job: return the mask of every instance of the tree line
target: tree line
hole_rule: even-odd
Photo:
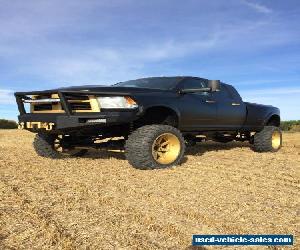
[[[298,132],[300,132],[300,120],[291,120],[289,121],[282,121],[280,126],[283,131]]]
[[[0,129],[16,129],[18,126],[16,122],[12,120],[0,119]]]

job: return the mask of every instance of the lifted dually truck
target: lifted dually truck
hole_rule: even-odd
[[[195,77],[152,77],[118,83],[112,86],[81,86],[41,91],[15,93],[19,111],[19,127],[37,133],[33,143],[35,149],[38,155],[45,157],[57,158],[63,156],[83,156],[89,148],[119,149],[124,150],[129,163],[134,167],[140,169],[153,169],[164,168],[179,164],[183,158],[185,147],[194,145],[205,138],[224,143],[232,141],[249,141],[255,151],[260,152],[277,152],[282,146],[282,135],[279,128],[280,122],[280,110],[275,107],[244,102],[234,87],[216,80],[211,80]]]

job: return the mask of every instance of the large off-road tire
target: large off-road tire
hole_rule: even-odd
[[[263,130],[259,132],[254,135],[254,140],[253,147],[256,152],[275,152],[279,150],[282,146],[282,133],[280,129],[280,128],[273,126],[265,126]]]
[[[80,157],[87,153],[88,150],[84,149],[76,149],[66,150],[61,147],[59,147],[63,150],[59,151],[57,146],[56,145],[56,141],[60,138],[56,135],[37,133],[35,137],[33,143],[34,148],[36,152],[39,156],[56,159],[54,158],[60,158],[68,156]]]
[[[185,150],[185,143],[184,139],[179,130],[174,127],[167,125],[147,125],[137,129],[131,134],[126,142],[125,149],[127,159],[130,164],[134,167],[138,169],[156,169],[165,168],[180,164],[184,154]]]

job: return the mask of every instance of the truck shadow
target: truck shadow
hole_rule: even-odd
[[[217,151],[230,150],[236,148],[250,148],[250,144],[246,142],[239,142],[221,143],[209,141],[205,142],[199,143],[197,145],[190,147],[186,148],[186,150],[185,155],[200,156],[205,153],[208,152],[213,151]],[[82,158],[99,159],[108,159],[113,158],[121,160],[126,160],[125,154],[124,151],[116,151],[98,150],[92,149]],[[187,161],[187,157],[184,157],[182,163],[185,163]]]
[[[190,147],[187,148],[185,154],[188,155],[195,155],[193,156],[201,155],[207,152],[214,151],[219,151],[230,150],[236,148],[251,148],[251,145],[247,142],[238,142],[220,143],[211,141],[207,141],[207,142],[198,143],[197,145]]]
[[[101,150],[91,149],[87,154],[81,157],[81,158],[98,159],[107,159],[114,158],[120,160],[126,160],[126,157],[124,151],[115,151]]]

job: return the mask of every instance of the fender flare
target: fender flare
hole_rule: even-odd
[[[279,117],[279,121],[281,121],[281,118],[279,114],[275,112],[272,112],[268,113],[265,117],[265,118],[263,122],[264,127],[265,126],[272,116],[278,116]]]
[[[148,106],[145,107],[144,105],[143,109],[142,114],[146,113],[147,111],[148,110],[152,108],[165,108],[171,110],[177,115],[178,121],[178,126],[180,125],[181,121],[181,114],[177,107],[171,106],[172,105],[162,104],[156,104]]]

